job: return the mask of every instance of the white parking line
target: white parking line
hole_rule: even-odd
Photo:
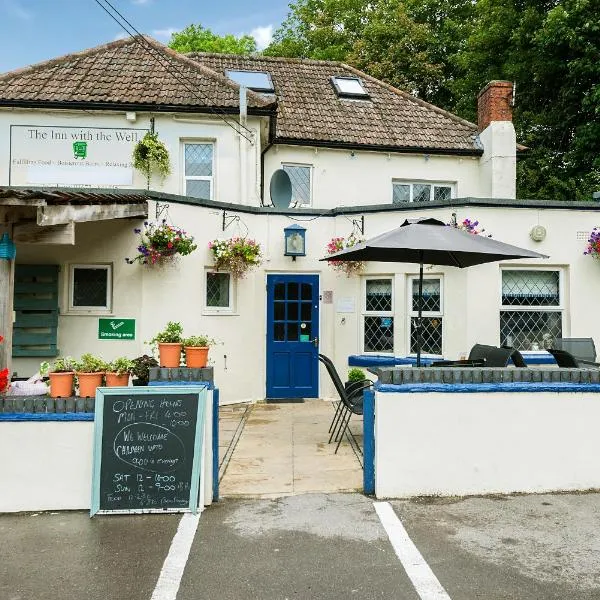
[[[198,525],[200,517],[200,513],[195,515],[186,513],[182,517],[175,535],[173,539],[167,556],[163,564],[156,586],[150,600],[175,600]]]
[[[410,538],[401,522],[388,502],[374,502],[374,506],[379,518],[400,561],[421,600],[451,600],[449,596],[432,571]]]

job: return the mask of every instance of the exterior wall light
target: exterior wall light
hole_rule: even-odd
[[[297,256],[306,256],[306,241],[305,239],[306,229],[298,224],[294,224],[284,229],[284,235],[285,249],[284,256],[293,256],[293,260],[295,260]]]

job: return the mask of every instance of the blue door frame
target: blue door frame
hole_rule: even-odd
[[[318,372],[319,304],[319,275],[307,275],[285,274],[285,275],[267,275],[267,343],[266,398],[318,398]]]

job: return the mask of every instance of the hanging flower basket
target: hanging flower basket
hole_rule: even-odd
[[[0,370],[0,394],[6,392],[9,387],[9,370],[6,368]],[[3,343],[4,337],[0,334],[0,343]]]
[[[484,228],[480,228],[480,224],[478,220],[474,220],[466,218],[459,222],[456,217],[456,213],[453,213],[451,220],[447,225],[466,232],[475,235],[485,234],[484,233],[486,230]],[[486,234],[486,237],[492,237],[492,234]]]
[[[133,166],[140,171],[149,179],[152,173],[156,173],[163,179],[169,175],[171,171],[169,152],[163,142],[159,140],[157,133],[147,132],[142,139],[135,146],[133,152]]]
[[[262,255],[260,245],[254,240],[246,238],[236,237],[225,240],[214,240],[208,245],[213,255],[216,270],[230,271],[235,278],[243,278],[249,270],[260,265],[262,261]]]
[[[352,233],[347,238],[341,237],[335,237],[330,240],[326,247],[327,254],[333,254],[340,251],[354,246],[364,240]],[[334,270],[345,273],[347,277],[360,274],[364,269],[365,265],[363,261],[347,261],[331,260],[327,262]]]
[[[596,259],[600,259],[600,229],[594,227],[587,241],[586,251],[584,251],[584,255],[589,255]]]
[[[139,244],[137,247],[137,257],[125,259],[128,264],[138,263],[154,265],[179,255],[185,256],[196,250],[197,246],[194,242],[194,238],[180,228],[167,224],[164,219],[161,223],[151,222],[144,222],[144,229],[136,228],[133,232],[139,235]]]

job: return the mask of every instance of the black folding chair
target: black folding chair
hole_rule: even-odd
[[[596,361],[596,351],[593,338],[556,338],[551,346],[554,349],[565,351],[580,360],[593,362]]]
[[[559,368],[581,368],[600,367],[600,363],[582,359],[573,355],[565,350],[554,348],[548,348],[547,350],[555,359]]]
[[[472,348],[466,360],[450,361],[437,361],[432,363],[431,366],[436,367],[456,366],[473,367],[478,367],[482,366],[491,367],[506,367],[511,357],[515,351],[513,348],[508,348],[479,344],[475,344]],[[521,355],[521,361],[525,364],[523,360]]]
[[[353,382],[347,386],[343,384],[332,361],[326,355],[318,354],[319,359],[324,365],[333,383],[340,398],[336,411],[329,429],[330,434],[329,443],[333,441],[337,442],[335,453],[337,453],[342,439],[348,428],[352,414],[363,415],[363,391],[371,387],[372,382],[366,379],[361,381]]]

